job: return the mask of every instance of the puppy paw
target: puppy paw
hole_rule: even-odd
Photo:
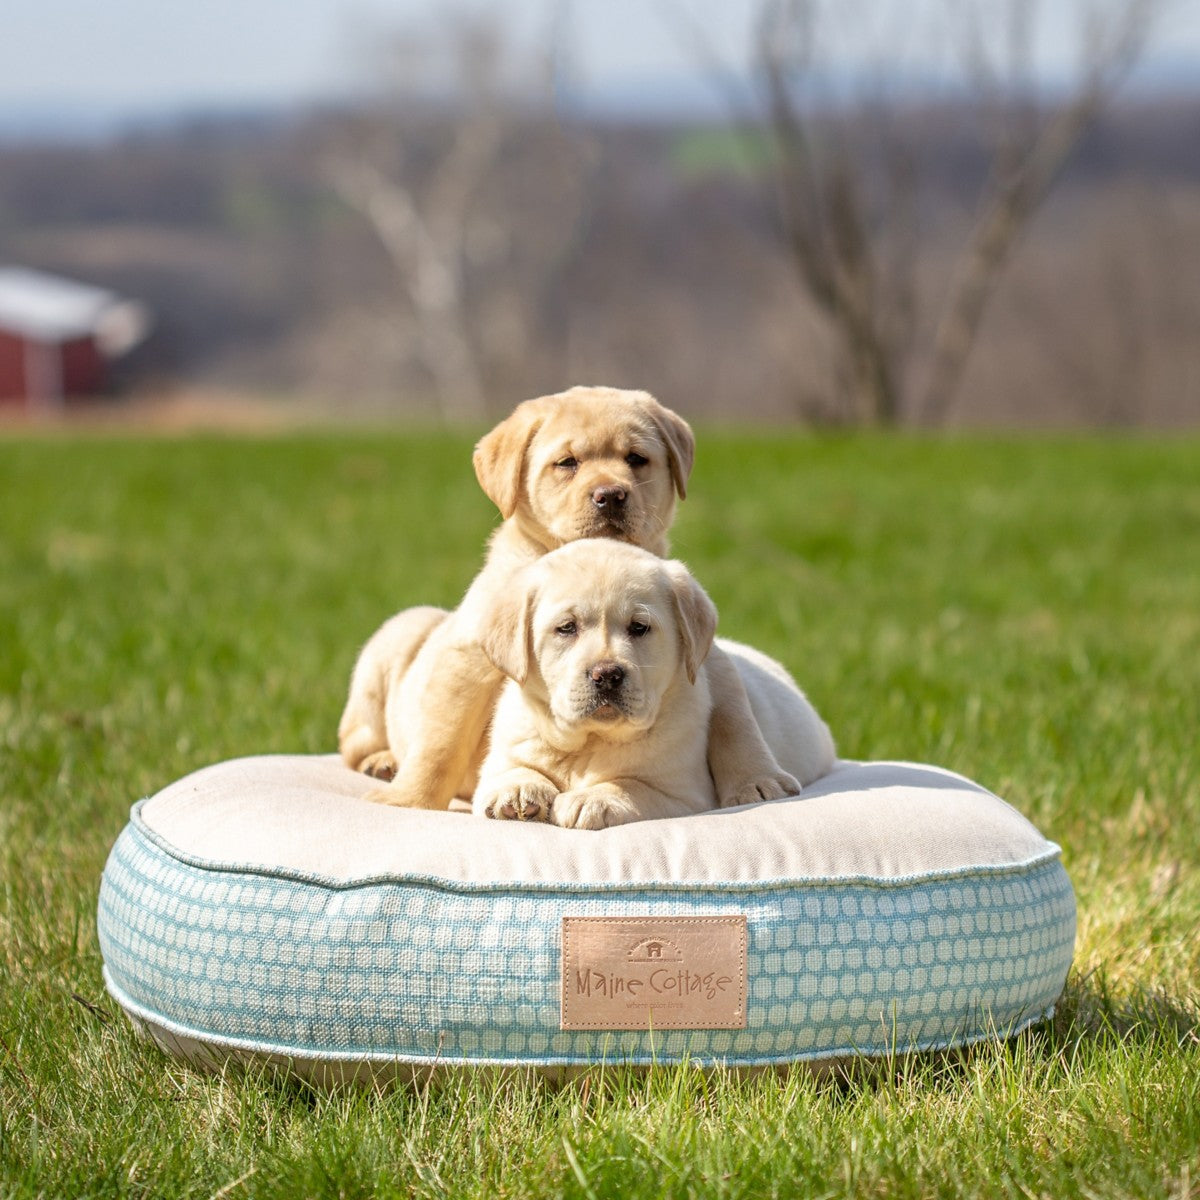
[[[552,821],[560,827],[595,830],[630,822],[638,818],[638,814],[630,802],[610,792],[595,788],[584,788],[561,794],[556,798],[551,814]]]
[[[369,776],[385,782],[390,782],[396,775],[398,768],[397,760],[390,750],[381,750],[366,757],[359,765],[359,770]]]
[[[492,819],[503,820],[548,820],[557,795],[556,789],[549,783],[528,782],[519,784],[504,785],[484,794],[477,793],[473,803],[474,811]]]
[[[364,799],[370,803],[391,806],[403,806],[402,798],[395,790],[386,787],[374,789],[365,794]]]
[[[371,803],[395,807],[422,809],[428,809],[436,807],[425,802],[423,797],[411,794],[403,788],[397,785],[391,785],[372,789],[363,798]]]
[[[774,773],[736,783],[727,792],[723,792],[718,798],[718,807],[731,807],[779,799],[800,794],[801,785],[795,778],[786,772],[780,770]]]

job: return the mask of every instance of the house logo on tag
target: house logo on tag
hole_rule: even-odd
[[[683,962],[683,954],[675,943],[665,939],[648,938],[638,942],[632,947],[627,956],[627,961],[633,963],[654,963],[671,961],[676,962]]]
[[[566,917],[562,918],[561,1028],[566,1029],[713,1029],[742,1028],[746,1026],[747,948],[746,917],[740,915],[689,917]]]

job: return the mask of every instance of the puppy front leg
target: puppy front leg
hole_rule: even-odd
[[[801,786],[795,778],[781,768],[764,738],[750,705],[743,682],[735,664],[719,645],[713,645],[706,662],[713,702],[708,741],[708,762],[716,790],[718,807],[727,807],[800,794]]]
[[[338,728],[339,750],[348,767],[385,780],[393,777],[397,766],[395,748],[389,746],[385,712],[389,691],[398,688],[424,643],[447,616],[444,610],[430,606],[403,610],[385,622],[365,644],[354,667],[347,700]]]
[[[399,768],[392,783],[367,795],[374,802],[403,807],[445,810],[480,759],[486,732],[503,678],[475,643],[441,644],[431,639],[405,676],[395,708],[388,711],[388,741],[394,748],[403,747]]]

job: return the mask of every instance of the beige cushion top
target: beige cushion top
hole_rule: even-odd
[[[491,821],[461,813],[427,812],[376,806],[363,798],[376,782],[346,768],[336,756],[265,756],[222,762],[174,782],[139,807],[140,820],[157,842],[178,856],[205,864],[313,877],[338,885],[383,877],[435,879],[468,886],[517,883],[537,885],[738,884],[821,878],[892,879],[1019,866],[1056,855],[1059,850],[1008,804],[967,779],[939,768],[905,763],[841,763],[797,798],[595,831],[566,830],[544,824]]]

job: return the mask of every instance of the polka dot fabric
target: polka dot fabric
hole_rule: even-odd
[[[1070,964],[1075,936],[1075,899],[1055,845],[1025,861],[883,878],[862,875],[724,882],[484,882],[393,875],[342,881],[292,869],[207,861],[178,848],[141,818],[142,801],[113,849],[102,880],[98,921],[108,989],[135,1021],[213,1048],[312,1061],[544,1065],[687,1060],[747,1066],[945,1047],[1014,1032],[1052,1012]],[[560,1029],[561,925],[564,916],[689,916],[745,915],[748,943],[745,1029],[645,1031]],[[445,813],[444,821],[475,821]]]

